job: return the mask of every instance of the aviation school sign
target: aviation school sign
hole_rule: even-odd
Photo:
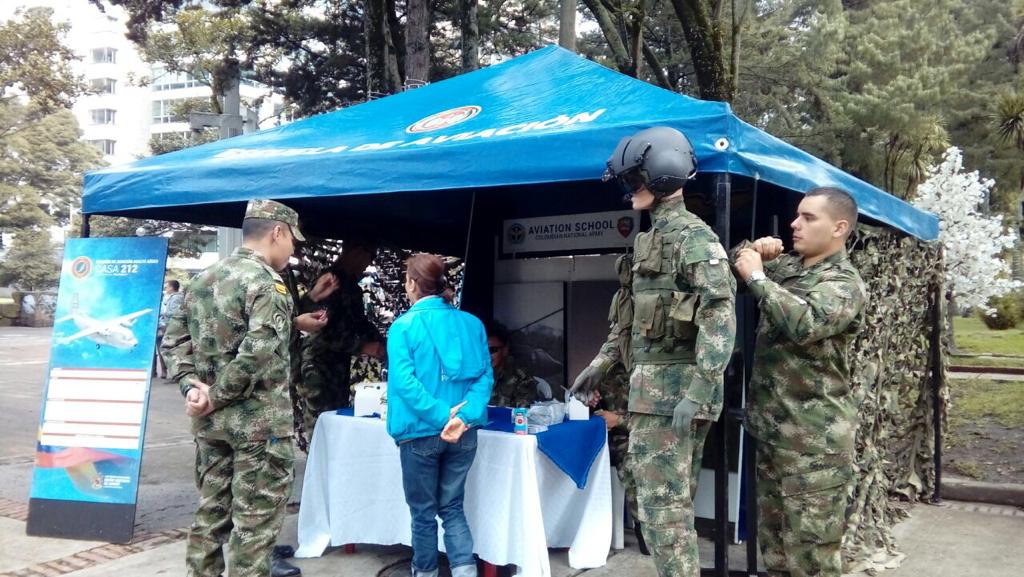
[[[50,359],[38,432],[27,531],[32,535],[128,542],[132,534],[156,336],[167,249],[166,238],[130,238],[71,239],[66,244],[58,294]]]
[[[503,224],[502,253],[508,255],[519,253],[558,253],[615,249],[631,247],[640,223],[640,211],[610,211],[536,218],[507,220]]]

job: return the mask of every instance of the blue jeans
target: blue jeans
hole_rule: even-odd
[[[410,510],[412,521],[413,575],[436,575],[438,564],[438,532],[437,517],[440,516],[445,532],[444,541],[448,559],[454,575],[475,576],[476,572],[472,535],[465,517],[463,506],[466,479],[476,453],[477,443],[477,429],[470,429],[454,444],[445,442],[438,435],[413,439],[399,445],[405,498]]]

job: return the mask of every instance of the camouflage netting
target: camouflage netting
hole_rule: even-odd
[[[853,363],[855,368],[854,391],[861,399],[861,425],[857,437],[857,483],[851,488],[852,506],[843,546],[847,572],[866,571],[870,574],[897,566],[902,559],[890,529],[908,514],[908,504],[930,496],[935,489],[932,348],[933,307],[943,307],[941,249],[937,243],[925,243],[894,231],[861,225],[851,243],[851,257],[868,286],[871,301],[868,307],[865,329],[856,342]],[[943,366],[939,366],[943,420],[948,397]]]
[[[362,283],[367,302],[368,318],[375,324],[382,334],[385,334],[393,319],[408,309],[410,305],[405,295],[404,287],[405,261],[414,252],[405,249],[389,247],[380,247],[375,258]],[[320,275],[328,270],[336,258],[341,254],[343,241],[333,240],[311,239],[302,246],[300,264],[294,268],[305,286],[310,288]],[[443,257],[447,264],[447,274],[450,286],[455,287],[455,303],[457,307],[461,295],[461,286],[464,269],[462,261],[454,257]]]

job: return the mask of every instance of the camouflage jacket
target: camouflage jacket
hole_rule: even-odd
[[[754,436],[762,441],[782,448],[808,453],[853,452],[859,410],[851,388],[850,346],[862,327],[868,293],[860,275],[843,250],[805,269],[799,255],[787,254],[763,264],[768,279],[749,285],[750,292],[758,301],[761,314],[758,330],[747,411],[747,425]]]
[[[537,399],[537,381],[518,365],[513,357],[508,356],[500,369],[494,372],[494,383],[491,396],[488,404],[493,406],[512,407],[530,407]]]
[[[304,313],[316,308],[325,308],[328,313],[328,324],[318,333],[309,335],[304,339],[302,355],[303,362],[315,362],[324,355],[336,358],[340,356],[349,357],[358,353],[364,343],[383,340],[378,330],[366,317],[362,291],[355,279],[339,278],[339,286],[333,293],[321,302],[304,306]]]
[[[253,250],[241,246],[229,257],[207,268],[190,283],[181,308],[170,319],[161,347],[174,380],[178,382],[184,396],[194,378],[210,385],[210,400],[216,410],[206,416],[192,418],[192,432],[199,438],[248,441],[277,437],[290,437],[292,433],[292,408],[289,396],[290,357],[289,346],[292,330],[292,300],[282,278]]]
[[[629,394],[629,412],[670,416],[678,402],[685,398],[700,406],[695,418],[717,421],[724,399],[723,374],[733,352],[735,341],[735,283],[725,252],[713,231],[699,217],[687,211],[681,198],[658,203],[651,211],[653,229],[637,236],[635,243],[632,288],[634,306],[630,339],[633,353],[634,377]],[[601,350],[607,366],[623,361],[619,339],[623,328],[615,326]]]

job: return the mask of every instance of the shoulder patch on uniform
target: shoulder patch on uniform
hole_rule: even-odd
[[[287,287],[281,282],[274,281],[274,287],[277,292],[283,295],[287,295],[288,293]]]
[[[727,255],[725,251],[709,229],[704,229],[696,232],[684,240],[681,247],[683,260],[685,264],[690,265],[699,262],[714,260],[727,260]]]

